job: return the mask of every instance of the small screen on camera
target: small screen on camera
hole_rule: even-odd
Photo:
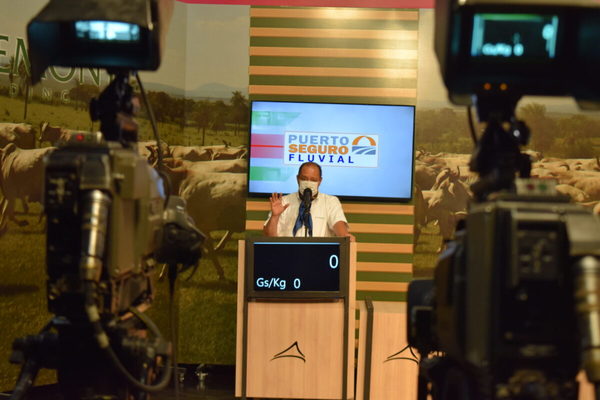
[[[471,56],[483,59],[492,58],[517,59],[521,58],[534,59],[542,61],[554,59],[556,55],[559,20],[558,15],[546,14],[489,13],[475,13],[473,19],[473,24],[471,48]]]
[[[139,42],[140,38],[140,29],[139,25],[129,23],[112,21],[91,20],[89,21],[77,21],[74,23],[76,36],[79,40],[97,42]]]

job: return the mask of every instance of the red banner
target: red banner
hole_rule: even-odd
[[[191,4],[215,4],[238,5],[276,6],[294,6],[317,7],[350,7],[373,8],[433,8],[434,4],[434,0],[219,0],[176,0],[178,1]]]

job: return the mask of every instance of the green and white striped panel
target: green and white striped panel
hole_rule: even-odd
[[[269,100],[416,105],[418,30],[418,10],[346,8],[266,7],[254,7],[250,8],[250,81],[249,92],[251,100]],[[405,301],[407,284],[412,279],[414,206],[407,204],[395,204],[342,202],[352,232],[358,241],[357,270],[357,300],[369,298],[379,301]],[[247,235],[259,235],[268,214],[268,200],[249,199],[247,203]]]
[[[334,8],[251,7],[250,40],[249,95],[254,100],[328,101],[358,103],[395,104],[416,104],[418,35],[418,10]]]

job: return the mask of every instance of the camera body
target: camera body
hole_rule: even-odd
[[[493,200],[472,204],[465,222],[439,259],[433,280],[416,281],[409,286],[409,344],[419,350],[423,357],[430,352],[442,352],[446,362],[428,372],[436,384],[435,398],[447,399],[460,398],[456,390],[456,376],[462,374],[464,393],[471,393],[472,398],[500,399],[517,398],[575,399],[577,395],[575,379],[581,365],[580,347],[576,303],[578,264],[583,257],[600,252],[600,220],[581,207],[570,203],[563,196],[503,194]]]
[[[167,200],[160,175],[137,152],[137,124],[133,118],[136,109],[129,77],[133,70],[157,70],[173,0],[133,0],[125,2],[83,2],[76,0],[51,0],[28,25],[28,37],[31,57],[32,83],[38,82],[48,65],[106,68],[114,77],[109,85],[91,105],[90,113],[93,120],[100,120],[100,132],[75,132],[45,159],[44,206],[48,224],[46,249],[48,309],[55,316],[38,334],[15,339],[10,362],[23,365],[11,399],[24,398],[40,368],[56,369],[62,396],[66,399],[96,398],[145,399],[148,392],[159,392],[167,387],[172,369],[170,363],[176,364],[171,346],[151,319],[144,314],[153,298],[152,271],[156,263],[168,264],[171,301],[178,271],[197,264],[205,236],[197,229],[186,211],[186,202],[174,195]],[[144,99],[146,93],[135,73]],[[146,103],[153,123],[152,112]]]
[[[55,316],[38,335],[32,335],[14,340],[11,362],[23,365],[14,393],[14,399],[23,398],[40,367],[56,369],[61,393],[67,399],[75,399],[108,396],[112,398],[145,398],[144,391],[163,389],[168,382],[168,364],[172,349],[151,320],[142,313],[151,305],[153,294],[152,274],[158,253],[173,246],[165,240],[165,231],[173,219],[165,209],[165,197],[161,178],[135,150],[136,144],[125,144],[105,140],[101,132],[73,132],[69,139],[46,157],[44,204],[47,221],[46,263],[48,309]],[[188,224],[179,224],[180,236],[193,238],[185,244],[197,246],[196,253],[187,248],[177,258],[163,258],[165,263],[196,263],[199,256],[199,231]],[[158,373],[162,378],[159,385],[147,385],[155,380]]]
[[[530,179],[531,159],[519,150],[529,140],[529,129],[515,117],[515,106],[523,95],[573,96],[582,105],[591,106],[600,100],[600,81],[595,71],[600,67],[600,51],[596,43],[600,25],[600,4],[588,1],[436,0],[435,48],[442,76],[452,102],[458,105],[475,105],[479,119],[486,127],[478,139],[469,165],[479,178],[470,188],[474,196],[465,219],[458,223],[454,239],[448,242],[436,265],[433,279],[412,281],[408,289],[408,342],[421,353],[418,399],[449,400],[511,399],[546,400],[576,399],[578,392],[576,376],[583,366],[590,382],[600,384],[600,217],[554,193],[554,181]]]
[[[86,193],[98,191],[105,196],[110,212],[105,216],[105,232],[91,234],[90,239],[99,242],[96,236],[103,235],[106,246],[105,252],[98,251],[98,255],[104,267],[98,276],[93,277],[99,284],[99,290],[102,294],[100,312],[121,316],[131,307],[150,302],[152,295],[152,286],[149,276],[154,262],[152,258],[155,250],[161,242],[160,236],[163,223],[164,197],[161,178],[134,149],[123,147],[119,142],[106,142],[101,133],[80,132],[72,134],[70,139],[50,155],[47,160],[45,183],[45,207],[48,223],[47,245],[48,303],[49,311],[57,315],[78,319],[83,311],[83,301],[74,301],[73,297],[82,297],[80,272],[81,254],[91,245],[85,242],[88,235],[84,234],[88,229],[98,227],[97,221],[91,220],[84,215],[86,207],[83,203],[87,198]]]

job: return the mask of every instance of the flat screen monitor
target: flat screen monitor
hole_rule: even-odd
[[[391,105],[258,101],[252,101],[251,106],[249,177],[249,196],[266,197],[272,193],[291,193],[298,190],[296,178],[299,166],[306,161],[316,162],[322,167],[323,181],[319,190],[325,193],[338,196],[342,199],[400,201],[410,200],[412,193],[415,107],[407,105]]]

